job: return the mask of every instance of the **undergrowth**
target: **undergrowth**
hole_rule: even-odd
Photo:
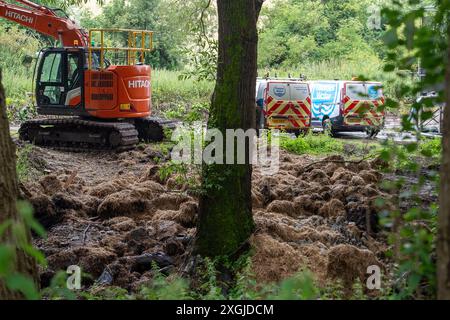
[[[61,273],[57,274],[49,287],[44,290],[44,297],[51,299],[124,300],[245,300],[311,300],[320,299],[331,294],[334,298],[343,298],[339,283],[331,284],[327,287],[320,287],[312,273],[308,270],[304,270],[278,283],[258,284],[251,270],[251,259],[247,256],[233,264],[239,266],[240,270],[235,270],[234,280],[232,284],[226,286],[220,281],[216,261],[205,259],[197,273],[202,275],[195,281],[190,281],[186,278],[174,274],[167,276],[161,273],[155,264],[152,272],[153,276],[150,282],[144,285],[136,292],[130,292],[120,287],[95,285],[87,290],[69,291],[65,288],[65,275]]]
[[[30,166],[29,156],[32,149],[32,145],[26,145],[22,148],[18,148],[16,152],[17,161],[16,162],[16,169],[19,180],[19,181],[23,182],[28,180],[33,173],[33,170],[31,164]]]
[[[335,139],[325,134],[316,134],[310,133],[304,136],[300,136],[294,139],[287,137],[283,137],[280,139],[281,147],[290,152],[297,154],[316,154],[314,155],[322,154],[339,153],[343,152],[344,148],[344,143],[340,140]]]

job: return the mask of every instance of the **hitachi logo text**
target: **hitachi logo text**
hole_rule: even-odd
[[[131,88],[149,88],[150,86],[150,81],[148,80],[135,80],[131,81],[132,80],[128,81],[128,87]]]
[[[17,20],[27,23],[32,24],[34,21],[33,17],[31,17],[18,13],[12,11],[6,10],[5,17],[8,17]]]

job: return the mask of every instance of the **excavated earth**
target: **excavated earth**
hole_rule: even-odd
[[[119,154],[97,153],[70,153],[32,147],[29,159],[45,175],[21,185],[22,196],[30,201],[34,207],[36,216],[49,232],[46,239],[35,237],[33,242],[47,256],[48,268],[40,270],[42,286],[47,286],[54,273],[71,265],[78,265],[91,276],[82,282],[86,288],[95,282],[105,285],[119,286],[131,291],[137,290],[152,279],[151,269],[155,264],[166,274],[180,271],[187,255],[187,249],[194,238],[199,200],[173,175],[162,180],[159,174],[159,166],[169,159],[152,145],[144,145],[133,151]],[[252,196],[256,231],[250,240],[253,249],[252,270],[258,282],[263,283],[279,281],[303,269],[312,270],[319,282],[340,279],[349,287],[357,278],[365,283],[367,265],[378,265],[383,270],[389,269],[384,256],[387,249],[385,238],[378,226],[378,214],[389,207],[388,202],[393,196],[379,189],[378,184],[383,178],[380,169],[381,161],[345,162],[341,156],[332,156],[325,159],[306,155],[300,156],[282,152],[280,172],[273,176],[263,176],[258,168],[254,168]],[[385,201],[384,208],[376,206],[375,202],[381,196]]]

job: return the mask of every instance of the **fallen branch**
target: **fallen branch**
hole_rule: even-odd
[[[86,238],[87,234],[88,231],[91,226],[91,224],[88,224],[88,225],[83,232],[82,242],[84,246]]]

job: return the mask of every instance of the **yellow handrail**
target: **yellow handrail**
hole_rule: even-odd
[[[93,68],[92,67],[93,52],[100,53],[100,57],[99,68],[103,70],[105,51],[123,51],[127,53],[127,65],[133,65],[136,61],[136,53],[140,52],[140,63],[144,63],[145,59],[145,53],[153,51],[153,32],[151,31],[130,29],[90,29],[89,34],[88,57],[89,69]],[[128,47],[115,47],[105,46],[105,33],[128,33]],[[100,33],[100,46],[92,46],[92,40],[95,33]],[[137,40],[140,35],[141,39],[140,44]],[[145,47],[148,39],[149,46]]]

